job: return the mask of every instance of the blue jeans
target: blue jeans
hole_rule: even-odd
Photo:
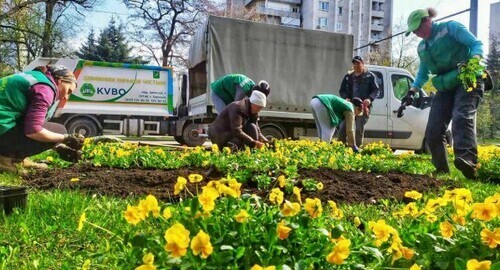
[[[438,91],[433,99],[425,134],[426,140],[429,146],[432,157],[432,162],[438,172],[449,173],[449,168],[447,156],[445,134],[450,121],[452,121],[452,126],[453,148],[455,157],[459,157],[469,162],[475,166],[477,162],[476,120],[477,109],[482,99],[484,88],[484,84],[478,81],[478,87],[470,92],[467,92],[462,86],[452,91]]]

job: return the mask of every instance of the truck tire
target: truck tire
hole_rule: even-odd
[[[281,128],[277,126],[273,125],[266,125],[260,128],[262,134],[269,140],[273,138],[274,139],[284,139],[286,136],[286,132]]]
[[[183,136],[174,136],[175,142],[176,140],[179,144],[184,145],[185,143],[184,138],[183,140]]]
[[[192,147],[196,146],[200,146],[204,144],[207,139],[207,137],[203,137],[199,135],[198,125],[194,123],[189,123],[183,128],[182,141],[183,139],[185,145]]]
[[[93,137],[98,135],[99,134],[98,129],[98,127],[95,122],[89,119],[83,118],[77,118],[72,120],[68,123],[66,127],[67,127],[68,133],[78,133],[86,137]]]

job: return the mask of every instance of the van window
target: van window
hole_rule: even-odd
[[[380,91],[378,96],[377,99],[382,99],[384,96],[384,92],[383,77],[381,73],[381,72],[369,70],[376,75],[376,81],[379,87]]]
[[[404,75],[400,75],[396,74],[391,76],[392,83],[394,95],[396,99],[400,100],[404,97],[405,97],[410,88],[413,81],[410,77]]]

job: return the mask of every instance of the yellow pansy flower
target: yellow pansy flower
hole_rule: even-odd
[[[422,198],[422,194],[417,191],[413,190],[411,191],[409,191],[405,192],[404,197],[410,198],[412,199],[417,200],[421,198]]]
[[[187,183],[187,179],[183,177],[179,177],[178,176],[177,181],[174,187],[174,195],[178,195],[185,187]]]
[[[280,188],[283,188],[286,184],[286,179],[284,175],[280,175],[277,180]]]
[[[347,239],[343,240],[340,240],[335,247],[334,247],[332,252],[327,255],[326,259],[329,263],[338,265],[343,264],[345,259],[349,256],[350,252],[350,247],[351,241]]]
[[[313,199],[307,198],[306,201],[304,208],[309,214],[312,218],[316,218],[322,215],[322,213],[323,209],[321,204],[321,200],[318,198]]]
[[[213,251],[213,247],[210,241],[210,236],[203,231],[201,229],[196,236],[192,239],[191,244],[191,248],[195,256],[199,255],[200,253],[200,257],[206,259]]]
[[[152,253],[148,253],[143,256],[143,265],[142,265],[138,267],[134,269],[136,270],[156,270],[156,266],[152,265],[154,264],[154,256]]]
[[[124,217],[129,224],[135,225],[139,223],[143,218],[143,216],[140,212],[140,211],[139,207],[135,206],[132,206],[128,205],[126,211],[124,211]]]
[[[189,181],[192,183],[197,183],[202,181],[203,180],[203,176],[199,174],[190,174],[188,177]]]
[[[246,210],[241,209],[239,213],[234,216],[235,220],[240,223],[243,223],[247,222],[247,221],[250,216],[247,212]]]
[[[293,189],[293,193],[296,199],[299,203],[300,204],[302,204],[301,195],[301,189],[297,188],[299,187],[294,186]]]
[[[499,244],[500,246],[500,228],[496,228],[494,231],[490,231],[488,228],[484,228],[480,233],[482,242],[490,248],[496,248]]]
[[[180,223],[177,223],[165,231],[164,237],[167,242],[164,248],[167,252],[170,252],[173,257],[178,258],[182,257],[182,256],[186,255],[189,244],[189,236],[190,232]]]
[[[269,200],[274,204],[282,205],[281,204],[284,199],[284,195],[282,191],[278,188],[273,188],[275,189],[272,189],[270,194],[269,195]]]
[[[467,270],[489,270],[491,265],[491,261],[485,260],[487,261],[481,261],[481,262],[475,259],[472,259],[467,262]]]
[[[452,237],[454,232],[454,228],[453,227],[448,221],[445,221],[440,223],[440,230],[441,234],[444,238],[448,238],[448,239]]]
[[[289,217],[297,215],[300,211],[301,207],[299,203],[293,203],[287,200],[286,200],[281,209],[281,212],[284,216]]]
[[[472,205],[473,209],[472,217],[483,221],[489,221],[496,217],[497,215],[497,211],[496,206],[492,203],[476,203]]]
[[[289,234],[290,233],[292,229],[289,227],[287,227],[284,220],[282,220],[277,224],[277,228],[276,232],[279,239],[283,240],[287,238],[288,238]]]

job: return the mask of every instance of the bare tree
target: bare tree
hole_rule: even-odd
[[[418,67],[419,58],[416,49],[418,42],[418,38],[412,34],[407,37],[403,34],[397,36],[392,39],[392,66],[409,70],[411,73],[415,74]],[[406,20],[401,16],[397,21],[392,30],[396,33],[406,31],[407,27]]]
[[[148,52],[159,65],[168,66],[174,59],[179,58],[185,60],[183,56],[176,52],[189,43],[191,37],[204,18],[208,10],[213,9],[213,4],[208,0],[124,0],[125,5],[135,12],[131,17],[135,29],[138,29],[132,36],[136,42],[140,43],[143,49]],[[157,55],[159,50],[162,55]]]

